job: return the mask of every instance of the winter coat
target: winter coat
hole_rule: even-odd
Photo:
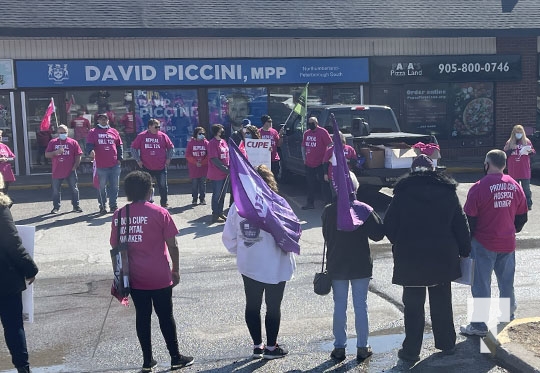
[[[384,228],[381,219],[375,211],[371,211],[363,224],[353,231],[337,231],[337,206],[335,202],[326,206],[322,214],[322,227],[324,239],[327,243],[327,251],[326,255],[327,263],[327,270],[331,279],[336,280],[350,280],[371,277],[373,264],[368,239],[379,241],[384,238]]]
[[[0,192],[0,289],[0,296],[12,295],[21,292],[26,289],[26,278],[32,278],[38,273],[38,269],[35,263],[23,246],[14,223],[10,210],[10,200]]]
[[[391,242],[394,260],[393,283],[404,286],[429,286],[449,282],[461,277],[459,258],[469,256],[471,248],[469,226],[456,192],[457,184],[452,178],[442,173],[424,170],[412,173],[398,181],[394,188],[394,196],[385,214],[384,223],[385,234]]]

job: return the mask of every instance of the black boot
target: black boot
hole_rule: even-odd
[[[31,366],[27,365],[22,367],[17,367],[17,372],[20,373],[29,373],[31,372],[30,367]]]

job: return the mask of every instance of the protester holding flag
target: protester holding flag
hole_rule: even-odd
[[[379,242],[384,236],[384,230],[381,219],[371,206],[356,200],[356,192],[359,185],[356,177],[349,169],[346,162],[344,147],[336,120],[332,114],[334,144],[331,164],[333,177],[332,184],[336,192],[336,196],[331,204],[326,206],[322,215],[322,227],[324,239],[327,243],[327,270],[332,282],[334,305],[333,323],[334,347],[330,357],[340,361],[345,359],[345,350],[347,342],[346,321],[349,283],[352,291],[357,339],[357,360],[361,361],[373,354],[368,342],[369,327],[368,322],[367,293],[373,267],[368,238]]]
[[[279,224],[275,215],[271,215],[272,206],[267,205],[273,201],[258,200],[269,195],[268,187],[274,194],[278,192],[277,184],[271,171],[264,164],[257,167],[258,178],[253,177],[254,170],[235,148],[231,153],[232,185],[235,201],[229,211],[223,233],[222,240],[227,250],[236,255],[238,268],[243,280],[246,299],[245,320],[253,342],[253,358],[277,359],[289,354],[287,348],[277,343],[281,317],[281,307],[286,281],[290,280],[296,268],[295,258],[292,252],[283,250],[277,243],[285,241],[278,236],[287,231],[284,227],[278,228]],[[266,309],[265,323],[267,340],[265,345],[262,340],[261,323],[260,315],[263,293],[265,297]],[[255,207],[251,202],[258,198],[257,205],[261,210],[257,212]],[[300,236],[298,232],[294,237],[296,245]],[[290,208],[286,202],[281,206]],[[296,218],[293,213],[291,218]]]
[[[324,238],[327,243],[327,270],[332,282],[332,286],[334,305],[333,321],[334,349],[331,354],[332,358],[340,361],[345,359],[345,352],[347,345],[346,314],[348,299],[349,283],[352,289],[352,293],[355,317],[357,359],[362,360],[368,357],[373,353],[368,343],[368,336],[369,332],[367,299],[369,282],[372,276],[373,261],[371,256],[368,238],[374,241],[381,241],[384,237],[384,230],[382,220],[372,207],[358,201],[360,224],[354,231],[348,231],[338,230],[337,219],[338,212],[337,199],[331,204],[326,206],[322,214],[322,230]],[[359,185],[356,177],[352,173],[353,190],[357,190]]]
[[[303,210],[314,209],[314,205],[315,195],[317,191],[321,191],[326,204],[331,202],[328,197],[332,194],[328,191],[329,185],[324,180],[324,175],[323,158],[327,149],[331,145],[332,141],[327,130],[318,125],[318,121],[316,117],[310,117],[308,120],[308,130],[305,131],[302,143],[302,151],[306,173],[306,178],[308,190],[307,201],[306,205],[301,207]]]
[[[22,293],[26,288],[26,283],[31,284],[38,272],[38,268],[32,258],[23,246],[12,216],[10,209],[12,202],[9,197],[2,192],[4,185],[2,174],[0,172],[0,238],[0,285],[0,317],[4,332],[5,341],[11,355],[13,364],[19,373],[30,373],[29,359],[23,320],[23,312]]]
[[[52,214],[58,213],[61,203],[61,184],[65,178],[71,190],[71,195],[73,211],[79,213],[83,212],[79,204],[79,191],[77,183],[78,179],[76,171],[80,164],[82,155],[82,151],[77,141],[68,137],[68,129],[66,125],[62,124],[58,126],[58,137],[50,141],[45,153],[46,157],[52,159],[52,193],[53,205]]]
[[[97,127],[90,130],[87,137],[86,144],[86,151],[94,159],[96,167],[96,172],[99,181],[98,200],[100,214],[107,214],[106,208],[107,198],[109,196],[109,203],[110,211],[113,212],[117,210],[117,202],[121,169],[121,163],[123,159],[123,144],[118,132],[115,128],[110,128],[107,114],[103,113],[97,115],[98,119]]]
[[[339,135],[340,140],[343,146],[343,150],[346,162],[347,160],[348,169],[352,169],[351,163],[356,161],[357,157],[356,151],[353,147],[346,144],[346,140],[344,135],[340,130]],[[334,152],[334,146],[330,146],[327,150],[324,156],[323,161],[324,168],[325,172],[324,177],[325,182],[332,183],[332,170],[333,168],[331,162]],[[334,189],[332,188],[328,188],[326,189],[332,192]]]
[[[229,174],[229,148],[226,141],[222,137],[224,133],[224,127],[220,124],[214,124],[211,128],[213,136],[208,145],[208,156],[209,160],[208,167],[207,179],[212,181],[212,223],[225,223],[226,217],[223,213],[223,208],[226,191],[229,187],[225,184]]]
[[[394,187],[394,196],[386,212],[384,220],[385,233],[392,244],[394,264],[392,283],[403,286],[403,293],[405,336],[402,347],[398,352],[398,357],[403,360],[414,362],[418,361],[422,345],[425,322],[425,298],[428,291],[433,334],[436,348],[449,355],[455,352],[456,335],[453,320],[451,282],[461,276],[460,257],[468,257],[471,250],[471,242],[468,222],[456,192],[457,185],[456,181],[444,173],[436,171],[433,162],[428,156],[421,154],[413,160],[410,174],[399,180]]]

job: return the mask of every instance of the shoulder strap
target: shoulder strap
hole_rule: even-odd
[[[120,243],[121,227],[121,209],[120,209],[117,216],[117,245],[121,244]]]
[[[324,272],[325,270],[325,262],[326,246],[326,240],[324,241],[323,256],[321,272]]]

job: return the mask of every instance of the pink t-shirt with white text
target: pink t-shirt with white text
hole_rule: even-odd
[[[530,179],[531,177],[530,155],[528,154],[520,155],[520,152],[524,145],[525,144],[517,144],[517,148],[512,151],[507,160],[508,174],[517,180],[522,179]],[[532,154],[536,153],[530,141],[528,141],[526,145],[531,146]]]
[[[267,131],[261,128],[259,131],[262,139],[270,139],[271,141],[271,161],[273,162],[281,160],[277,151],[277,145],[279,142],[279,135],[278,131],[273,128],[269,128],[269,130]]]
[[[358,158],[356,152],[353,147],[352,147],[348,145],[344,145],[343,152],[344,150],[345,159],[347,160],[354,159]],[[323,163],[325,163],[330,162],[330,160],[333,154],[334,147],[332,146],[327,149],[323,159]],[[331,164],[329,164],[328,168],[328,172],[327,172],[329,180],[332,180],[332,175],[333,169]]]
[[[149,170],[162,170],[165,168],[167,157],[167,151],[174,148],[174,146],[168,135],[160,131],[154,134],[147,130],[140,133],[131,144],[132,148],[140,150],[140,157],[144,167]]]
[[[91,127],[90,121],[83,116],[81,116],[76,118],[71,121],[70,125],[74,130],[74,136],[76,140],[84,139],[86,138]]]
[[[189,175],[190,179],[197,179],[202,177],[206,177],[208,169],[208,145],[209,143],[207,139],[200,140],[193,138],[188,142],[186,149],[186,158],[188,167]],[[200,167],[196,166],[199,162]]]
[[[172,278],[168,250],[165,241],[177,235],[178,230],[168,211],[160,206],[145,201],[131,203],[129,209],[129,235],[125,235],[126,219],[126,212],[125,207],[116,211],[113,216],[111,228],[110,243],[113,248],[118,242],[117,232],[119,210],[121,211],[121,226],[121,236],[124,241],[127,236],[130,283],[131,288],[142,290],[153,290],[165,288],[172,285]]]
[[[496,252],[511,252],[515,250],[516,245],[514,220],[515,216],[527,213],[528,209],[525,196],[522,188],[513,178],[508,175],[498,174],[488,174],[472,186],[468,193],[467,199],[463,209],[468,216],[477,217],[477,222],[473,237],[488,250]]]
[[[304,133],[302,145],[305,149],[305,165],[312,168],[320,166],[323,162],[323,158],[325,154],[328,147],[332,142],[331,138],[326,129],[321,127],[317,126],[315,130],[308,130]]]
[[[107,168],[115,166],[118,164],[117,146],[122,145],[122,141],[118,132],[115,128],[109,128],[105,129],[97,127],[90,130],[86,139],[87,144],[94,144],[95,160],[97,168]]]
[[[63,146],[63,154],[53,156],[52,161],[52,179],[63,179],[68,177],[71,173],[77,157],[82,155],[82,151],[77,141],[69,137],[65,140],[60,140],[58,137],[50,141],[46,149],[46,152],[53,152]]]
[[[15,177],[12,169],[11,164],[8,160],[7,162],[0,162],[0,172],[2,175],[5,182],[11,182],[15,181]],[[0,158],[15,158],[15,156],[8,146],[4,144],[0,143]]]
[[[227,174],[214,165],[211,159],[216,158],[220,159],[225,166],[229,166],[229,149],[227,144],[224,139],[218,140],[214,137],[213,139],[209,141],[208,148],[208,169],[207,178],[210,180],[223,180],[226,178]]]

